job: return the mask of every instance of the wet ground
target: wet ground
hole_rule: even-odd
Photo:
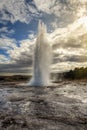
[[[11,82],[0,83],[0,130],[87,130],[87,83],[81,82],[72,82],[66,81],[68,82],[62,82],[55,85],[46,87],[47,86],[41,87],[31,87],[21,86],[14,82],[9,83]]]

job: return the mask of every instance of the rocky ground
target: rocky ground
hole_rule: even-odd
[[[81,82],[72,82],[66,81],[68,82],[61,82],[55,85],[46,87],[47,86],[41,87],[31,87],[21,86],[17,84],[19,83],[10,82],[0,83],[0,130],[87,130],[87,83]]]

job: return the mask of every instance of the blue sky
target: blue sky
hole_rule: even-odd
[[[3,74],[23,74],[32,73],[32,60],[33,50],[36,38],[38,32],[37,31],[38,21],[40,20],[42,21],[46,24],[48,32],[48,37],[52,38],[53,48],[53,58],[52,71],[56,72],[65,71],[70,70],[68,69],[73,69],[76,67],[82,67],[82,66],[86,67],[87,65],[87,53],[86,49],[87,45],[86,46],[87,40],[86,38],[87,34],[87,4],[86,0],[80,0],[76,1],[68,0],[4,0],[0,0],[0,73]]]

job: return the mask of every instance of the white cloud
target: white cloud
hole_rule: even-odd
[[[3,0],[5,1],[0,0],[0,12],[1,16],[0,21],[9,21],[13,23],[17,21],[24,22],[24,23],[28,23],[34,18],[41,18],[40,16],[42,16],[43,17],[45,14],[49,14],[46,16],[46,21],[54,27],[54,28],[60,26],[64,26],[69,23],[73,21],[78,17],[80,17],[84,15],[84,13],[87,14],[86,11],[86,1],[83,1],[83,2],[80,0],[76,1],[76,0],[58,0],[34,0],[31,2],[26,2],[26,0]],[[49,21],[48,17],[47,16],[49,15],[51,15]],[[53,19],[51,17],[54,16]],[[56,20],[53,20],[54,19]]]
[[[52,70],[55,71],[63,71],[67,70],[72,69],[77,66],[78,67],[83,65],[84,67],[86,64],[87,60],[87,53],[86,49],[83,45],[85,44],[81,42],[79,42],[80,45],[78,46],[78,38],[86,34],[86,28],[84,28],[85,25],[83,23],[78,21],[82,21],[81,19],[78,20],[67,27],[66,28],[58,29],[52,33],[47,35],[49,38],[51,34],[52,41],[53,40],[54,40],[54,44],[58,46],[56,47],[55,47],[53,51],[54,57],[54,61],[52,66]],[[16,47],[14,50],[10,50],[8,51],[10,55],[11,59],[11,62],[15,64],[19,64],[21,67],[21,64],[24,64],[24,66],[31,68],[32,62],[32,56],[34,52],[33,49],[35,41],[35,38],[31,40],[27,39],[20,41],[21,45],[20,47]],[[60,44],[60,42],[62,38],[62,42]],[[75,34],[76,31],[76,36],[74,36]],[[79,23],[78,25],[77,22]],[[84,26],[80,26],[83,25],[84,25]],[[72,38],[73,35],[73,40]]]
[[[62,72],[70,70],[75,67],[72,65],[74,64],[67,62],[59,62],[61,63],[57,63],[52,66],[52,72],[57,72],[55,73],[59,72]]]
[[[52,71],[56,73],[59,72],[63,72],[68,71],[72,69],[72,70],[76,67],[80,67],[78,68],[83,67],[87,67],[87,62],[84,62],[84,65],[83,63],[69,62],[63,62],[61,63],[62,62],[55,64],[52,66]]]
[[[14,46],[13,45],[14,49],[8,49],[8,51],[7,51],[9,55],[10,59],[9,61],[8,57],[3,56],[5,55],[0,55],[0,63],[1,61],[0,68],[0,72],[3,73],[8,73],[12,74],[17,73],[22,74],[22,73],[24,74],[31,73],[32,59],[32,57],[34,50],[33,51],[34,46],[33,48],[35,41],[35,39],[33,40],[26,39],[19,42],[21,43],[20,46],[21,47]],[[7,46],[10,45],[9,43]]]
[[[30,35],[28,36],[30,40],[33,40],[35,37],[34,33],[30,33],[32,34],[28,34]]]
[[[32,40],[27,39],[20,41],[20,44],[21,42],[20,47],[17,47],[13,50],[9,50],[8,52],[10,56],[11,60],[11,62],[16,63],[21,63],[19,64],[23,63],[27,64],[30,63],[31,65],[32,60],[33,48],[35,40],[36,39]]]
[[[56,48],[57,46],[60,47],[65,47],[63,48],[68,47],[66,48],[70,47],[68,48],[72,47],[70,48],[75,47],[73,48],[77,47],[75,48],[80,47],[85,47],[83,48],[87,47],[86,42],[83,42],[83,40],[82,36],[85,36],[84,41],[86,40],[87,32],[87,17],[83,17],[79,19],[74,22],[66,27],[67,28],[59,28],[59,29],[57,28],[52,34],[51,32],[51,37],[54,41],[54,44]]]
[[[80,2],[84,4],[87,3],[87,0],[79,0]]]
[[[80,7],[77,12],[77,17],[80,18],[78,17],[82,17],[86,15],[87,15],[87,11],[86,6],[82,6],[84,7]]]
[[[48,25],[53,27],[54,31],[52,29],[52,33],[47,35],[49,36],[47,37],[51,37],[53,44],[53,51],[54,59],[52,67],[53,72],[54,71],[63,71],[71,69],[75,68],[73,67],[87,66],[87,61],[86,63],[87,55],[87,5],[87,1],[85,0],[35,0],[31,3],[26,3],[26,1],[24,0],[0,0],[0,13],[1,17],[0,18],[0,22],[10,21],[12,23],[18,21],[26,23],[30,22],[32,18],[37,18],[41,16],[42,14],[42,18],[44,15],[46,21]],[[0,48],[2,49],[6,49],[7,53],[8,53],[11,60],[9,62],[8,58],[3,55],[0,55],[0,62],[2,63],[2,67],[0,66],[2,70],[4,69],[9,72],[17,70],[18,71],[23,72],[29,68],[30,67],[31,69],[32,61],[33,49],[35,41],[35,36],[33,32],[31,32],[29,36],[28,35],[29,39],[27,39],[20,41],[20,47],[17,47],[16,44],[17,41],[14,39],[8,38],[6,34],[6,36],[2,34],[0,38]],[[6,27],[2,27],[4,28],[0,28],[0,33],[10,34],[14,33],[14,30],[10,30]],[[5,65],[3,68],[3,63],[7,63],[7,68]],[[74,21],[76,22],[71,22]]]
[[[0,28],[1,37],[4,32],[5,35],[9,35],[14,33],[15,31],[12,29],[9,30],[8,27],[4,27]]]
[[[19,20],[19,21],[23,22],[28,23],[31,21],[32,17],[38,17],[38,12],[35,7],[25,2],[25,0],[3,0],[5,1],[0,0],[0,6],[1,16],[2,14],[1,20],[11,21],[13,23]]]
[[[59,28],[58,30],[58,28],[52,33],[51,34],[51,38],[52,38],[54,42],[53,41],[54,55],[54,63],[52,68],[54,72],[59,71],[66,71],[72,69],[76,67],[83,67],[81,66],[86,67],[87,65],[87,17],[85,16],[86,17],[82,17],[77,20],[76,21],[69,25],[65,28]]]
[[[54,11],[50,8],[55,4],[55,0],[49,1],[51,0],[34,0],[36,5],[38,9],[39,10],[40,10],[49,14],[53,13],[50,11]]]
[[[5,63],[3,64],[7,63],[6,64],[9,62],[6,56],[1,54],[0,57],[0,64]]]
[[[51,0],[53,1],[49,0],[34,0],[36,5],[38,9],[39,10],[44,12],[52,16],[52,15],[56,17],[51,19],[50,19],[50,23],[53,28],[55,28],[59,26],[59,27],[63,27],[67,25],[75,20],[79,17],[81,17],[85,15],[83,14],[87,15],[87,10],[86,12],[87,8],[86,10],[87,6],[87,2],[83,0]],[[49,24],[49,20],[47,19],[46,19],[48,22]]]
[[[85,19],[86,21],[86,16],[84,19],[84,17],[77,20],[73,23],[69,25],[65,28],[60,28],[55,30],[53,33],[49,34],[48,33],[48,37],[51,37],[53,42],[53,61],[54,61],[52,66],[52,70],[55,71],[60,71],[68,70],[75,67],[76,66],[85,66],[87,61],[87,53],[86,48],[87,50],[86,43],[87,42],[83,42],[87,39],[85,38],[87,35],[86,36],[87,32],[86,23],[84,20]],[[23,66],[31,68],[32,64],[32,56],[34,52],[33,50],[34,46],[35,40],[36,39],[34,35],[32,36],[34,37],[30,39],[32,40],[27,39],[20,41],[20,47],[15,47],[14,50],[9,50],[8,52],[10,56],[12,64],[13,63],[23,67]]]
[[[2,15],[1,20],[11,21],[13,23],[17,21],[28,23],[30,22],[33,17],[35,18],[39,16],[40,16],[39,11],[43,15],[41,16],[46,15],[47,23],[55,29],[51,34],[48,34],[48,37],[51,37],[53,42],[53,48],[54,62],[52,66],[53,71],[63,71],[71,69],[75,68],[73,67],[87,66],[87,60],[86,62],[87,56],[87,17],[86,0],[77,0],[79,1],[73,0],[51,0],[33,0],[35,1],[31,4],[34,4],[38,7],[33,6],[29,3],[25,3],[25,0],[6,0],[2,1],[0,0],[0,10]],[[9,55],[11,59],[9,67],[11,66],[11,67],[15,66],[15,70],[18,70],[20,67],[20,71],[25,70],[25,66],[27,69],[27,67],[31,68],[32,63],[32,59],[33,49],[35,41],[35,37],[33,33],[29,34],[29,39],[27,39],[20,41],[20,47],[17,47],[15,43],[16,43],[16,39],[11,39],[3,35],[0,39],[0,47],[7,50],[7,52]],[[8,29],[9,28],[5,27],[0,29],[0,32],[3,32],[8,33]],[[0,57],[2,61],[6,61],[8,59],[2,55],[0,55]],[[47,16],[48,16],[52,17],[49,21],[49,19]],[[74,21],[76,22],[71,22]]]
[[[4,32],[8,32],[8,31],[7,27],[3,27],[1,28],[0,29],[0,33]]]
[[[8,50],[9,49],[15,49],[17,47],[16,44],[16,40],[14,39],[9,38],[3,35],[4,36],[0,37],[0,48]]]

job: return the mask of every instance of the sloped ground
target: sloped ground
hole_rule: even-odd
[[[17,85],[15,84],[17,83],[0,83],[0,130],[87,130],[87,83],[73,82],[75,83],[69,82],[61,82],[56,85],[52,86],[44,87],[28,87]]]

